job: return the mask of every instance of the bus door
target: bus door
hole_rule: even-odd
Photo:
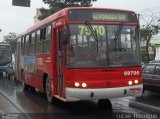
[[[62,34],[63,30],[64,29],[60,28],[56,30],[56,53],[57,59],[56,57],[57,69],[56,77],[57,87],[57,92],[59,96],[63,97],[64,95],[64,71],[63,73],[64,69],[64,59],[65,61],[64,54],[64,45],[62,45]]]

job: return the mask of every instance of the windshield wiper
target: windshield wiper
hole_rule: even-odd
[[[119,35],[120,35],[124,24],[123,25],[123,21],[119,26],[115,34],[115,38],[118,39]]]
[[[115,44],[115,48],[112,50],[118,50],[122,48],[117,48],[117,44],[116,39],[117,41],[119,36],[120,36],[124,23],[123,25],[123,21],[119,26],[115,34],[114,42]]]
[[[85,25],[89,28],[87,29],[91,29],[90,30],[94,39],[97,43],[97,54],[98,52],[98,36],[96,30],[94,30],[92,26],[89,22],[90,21],[85,21]]]

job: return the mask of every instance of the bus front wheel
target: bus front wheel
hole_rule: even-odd
[[[49,80],[49,78],[47,78],[46,83],[46,91],[47,99],[49,103],[53,103],[53,99],[52,92],[51,84]]]
[[[108,99],[99,99],[98,102],[98,108],[104,110],[110,110],[111,112],[112,108],[112,105],[110,100]]]

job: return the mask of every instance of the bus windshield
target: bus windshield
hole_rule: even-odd
[[[12,62],[12,59],[11,50],[0,50],[0,65],[4,65],[3,66],[8,64],[8,63]]]
[[[122,67],[135,66],[139,66],[140,64],[140,59],[139,46],[138,35],[137,26],[135,26],[123,25],[120,32],[118,36],[115,35],[119,27],[119,25],[92,25],[93,29],[96,31],[98,38],[98,53],[97,50],[97,43],[94,38],[93,34],[87,26],[83,24],[71,24],[73,25],[69,25],[70,35],[71,33],[70,41],[67,47],[67,66],[70,68],[91,68],[96,67],[94,68],[107,67]]]

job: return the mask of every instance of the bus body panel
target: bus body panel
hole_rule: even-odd
[[[39,54],[35,57],[33,56],[26,56],[22,58],[23,60],[24,63],[25,61],[23,68],[24,66],[24,70],[26,74],[25,76],[26,80],[26,84],[31,85],[31,86],[36,88],[42,91],[43,91],[43,78],[44,74],[48,74],[49,77],[52,78],[53,72],[53,66],[51,54]],[[29,62],[29,61],[33,60],[34,58],[34,63],[33,61],[31,65]],[[27,62],[29,63],[26,63]]]
[[[108,88],[121,87],[128,86],[128,82],[130,81],[134,82],[134,80],[138,80],[140,85],[142,82],[142,71],[141,67],[138,67],[134,68],[110,68],[92,69],[66,69],[70,71],[65,75],[69,77],[66,77],[67,82],[71,82],[73,83],[69,85],[71,86],[69,87],[75,87],[74,84],[75,82],[79,82],[81,84],[84,82],[87,83],[87,87],[85,88]],[[129,72],[131,74],[126,74]],[[81,86],[79,87],[82,88]],[[69,83],[65,83],[67,84]]]

